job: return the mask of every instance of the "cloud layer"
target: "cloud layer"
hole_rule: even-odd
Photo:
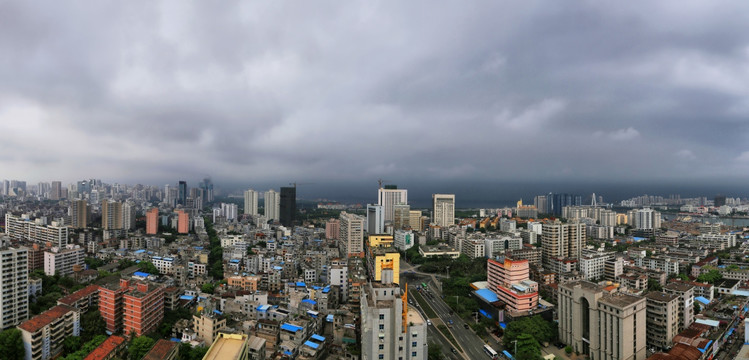
[[[45,181],[96,177],[111,181],[157,183],[211,175],[215,180],[237,183],[303,181],[367,181],[378,178],[423,180],[613,180],[682,179],[686,177],[739,176],[749,170],[749,26],[744,15],[749,13],[749,2],[729,1],[716,4],[700,1],[630,2],[466,1],[437,4],[428,1],[270,2],[45,2],[0,2],[0,177]]]

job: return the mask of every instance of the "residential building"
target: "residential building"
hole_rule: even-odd
[[[84,260],[85,254],[84,249],[77,245],[70,244],[63,248],[54,247],[48,251],[44,251],[44,270],[46,275],[51,276],[58,275],[63,276],[73,274],[75,268],[82,269],[85,265]]]
[[[18,328],[21,332],[23,345],[25,350],[25,360],[43,360],[52,359],[56,357],[62,352],[64,340],[70,336],[80,336],[80,313],[78,309],[65,305],[58,305],[20,324]]]
[[[394,220],[394,205],[404,204],[408,204],[407,191],[406,189],[397,189],[397,186],[391,185],[382,188],[378,188],[378,205],[383,206],[384,218],[385,222]]]
[[[338,219],[329,219],[326,223],[326,239],[331,240],[338,240],[340,233],[340,220]]]
[[[244,192],[244,213],[253,216],[258,215],[258,192],[252,189],[249,189]]]
[[[106,360],[118,358],[122,358],[127,344],[123,337],[114,335],[110,336],[88,355],[83,360]]]
[[[576,222],[564,224],[557,220],[552,223],[547,223],[543,225],[542,236],[542,259],[544,267],[551,267],[551,258],[570,258],[579,259],[582,255],[582,249],[585,245],[586,237],[585,224]]]
[[[340,221],[340,229],[339,240],[342,244],[347,256],[359,256],[363,251],[363,243],[364,219],[360,216],[345,212],[341,212],[339,219]]]
[[[414,246],[414,235],[412,231],[408,230],[396,230],[394,236],[394,247],[402,251],[409,249]]]
[[[0,289],[3,289],[0,293],[0,330],[12,328],[28,318],[29,284],[28,273],[29,271],[27,261],[28,255],[28,249],[21,247],[11,247],[4,239],[0,239]]]
[[[484,240],[477,239],[473,240],[466,239],[462,241],[461,253],[466,255],[471,259],[473,259],[481,257],[485,257],[485,244]]]
[[[226,318],[213,312],[203,312],[199,316],[193,315],[193,329],[198,337],[207,344],[212,343],[217,337],[219,332],[226,327]]]
[[[150,235],[154,235],[158,233],[159,210],[157,207],[153,207],[146,212],[146,234]]]
[[[605,275],[605,266],[607,261],[614,259],[615,253],[596,253],[592,254],[587,254],[579,259],[580,271],[583,275],[585,280],[596,281],[594,280],[604,279]]]
[[[280,196],[275,190],[271,189],[264,193],[264,216],[270,220],[280,220]]]
[[[420,231],[418,232],[423,231],[424,227],[421,220],[422,220],[422,212],[419,210],[410,210],[409,213],[409,225],[413,230]]]
[[[672,340],[678,333],[678,310],[679,296],[668,294],[661,292],[650,291],[645,295],[647,308],[646,315],[647,313],[647,347],[656,348],[665,350],[672,346]]]
[[[407,300],[407,292],[402,292],[400,287],[392,282],[393,270],[388,269],[383,272],[381,281],[369,282],[362,291],[361,298],[361,359],[366,360],[389,359],[387,360],[404,359],[427,360],[427,326],[425,321],[415,309],[409,308]]]
[[[238,334],[218,333],[214,341],[207,351],[202,360],[222,360],[226,359],[239,360],[248,360],[249,356],[248,351],[249,335],[245,334]]]
[[[411,209],[410,205],[406,204],[398,204],[393,206],[393,216],[394,216],[392,224],[394,230],[408,229],[411,227],[410,222],[410,215]]]
[[[72,200],[69,210],[69,214],[71,217],[71,226],[76,229],[82,229],[88,227],[88,222],[90,215],[90,208],[86,200]]]
[[[76,291],[57,300],[57,305],[65,305],[79,309],[82,315],[92,308],[96,308],[98,304],[99,294],[99,286],[93,284]]]
[[[189,215],[186,211],[182,210],[176,210],[178,219],[177,217],[178,222],[177,223],[178,225],[177,232],[181,234],[185,234],[189,233],[190,227]]]
[[[281,187],[280,192],[280,223],[284,226],[289,227],[293,227],[296,217],[296,184],[292,187]]]
[[[499,258],[496,260],[491,258],[487,260],[487,280],[489,285],[489,289],[496,293],[498,298],[506,304],[508,310],[518,313],[535,309],[538,304],[538,284],[534,281],[530,281],[529,260],[512,260],[508,258]]]
[[[687,283],[671,282],[663,286],[663,292],[669,294],[679,296],[678,311],[678,324],[679,332],[689,327],[694,320],[694,286]]]
[[[135,203],[129,200],[122,204],[122,228],[126,230],[135,230],[136,214],[136,207]]]
[[[433,206],[433,210],[432,223],[433,223],[439,226],[449,226],[455,224],[455,194],[432,194]]]
[[[12,241],[25,241],[37,243],[43,245],[49,243],[53,246],[63,247],[67,244],[69,233],[69,227],[55,221],[48,225],[41,219],[31,220],[28,214],[24,214],[20,216],[15,216],[9,213],[5,213],[5,233]]]
[[[123,301],[123,333],[128,334],[134,331],[137,337],[147,333],[156,329],[163,318],[164,312],[164,286],[160,285],[144,283],[137,283],[122,295]]]
[[[102,220],[102,230],[118,230],[123,229],[122,218],[123,220],[123,214],[122,203],[117,201],[109,200],[105,200],[101,202]]]
[[[142,360],[176,360],[179,353],[179,349],[180,343],[164,339],[159,339],[154,345],[148,353],[144,356]]]
[[[594,359],[644,360],[646,356],[646,316],[646,299],[642,297],[619,293],[615,286],[602,286],[586,281],[574,281],[558,285],[558,303],[557,308],[559,320],[558,324],[560,341],[571,346],[573,350]]]

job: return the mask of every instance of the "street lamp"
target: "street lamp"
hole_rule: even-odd
[[[514,351],[513,355],[516,356],[517,356],[517,340],[515,340],[513,341],[514,345]]]

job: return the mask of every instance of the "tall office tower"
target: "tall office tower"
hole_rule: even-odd
[[[719,207],[725,205],[726,205],[726,196],[724,195],[719,194],[714,196],[714,205],[715,207]]]
[[[455,224],[455,194],[432,194],[433,202],[433,217],[432,222],[439,226],[445,227]]]
[[[0,290],[0,300],[0,330],[4,330],[15,326],[28,318],[28,303],[29,299],[28,282],[28,249],[21,247],[10,247],[8,242],[0,239]]]
[[[399,205],[394,205],[394,217],[392,225],[393,225],[393,230],[399,230],[406,229],[410,227],[410,205],[404,204]]]
[[[366,360],[385,359],[391,360],[400,359],[427,359],[427,326],[425,321],[415,309],[409,308],[407,300],[407,292],[402,291],[398,284],[392,282],[393,270],[384,270],[382,276],[383,280],[379,282],[368,282],[361,292],[361,358]]]
[[[582,254],[582,249],[585,245],[586,241],[586,228],[584,223],[573,223],[563,224],[558,220],[553,223],[543,223],[541,240],[542,250],[542,257],[544,268],[551,269],[551,259],[563,259],[570,258],[579,259]]]
[[[126,230],[131,230],[135,229],[136,215],[136,204],[131,200],[127,200],[122,206],[122,228]]]
[[[153,235],[157,234],[158,230],[159,210],[156,206],[147,211],[146,216],[146,234]]]
[[[280,198],[279,194],[272,189],[271,189],[264,193],[264,216],[270,220],[280,220]]]
[[[110,200],[106,200],[101,203],[102,215],[102,230],[117,230],[123,228],[122,219],[122,203],[117,201]]]
[[[62,197],[62,189],[61,182],[59,181],[52,181],[51,184],[50,194],[49,198],[52,200],[60,200]]]
[[[616,292],[616,288],[602,286],[586,281],[573,281],[559,285],[558,297],[559,337],[562,342],[571,346],[573,350],[592,359],[646,360],[646,331],[647,325],[646,298]]]
[[[88,227],[88,222],[90,211],[87,200],[73,200],[70,207],[69,211],[71,218],[71,225],[73,228],[80,229]]]
[[[384,188],[378,188],[378,205],[383,206],[384,218],[385,222],[394,220],[394,205],[404,204],[408,204],[407,191],[406,189],[397,189],[397,186],[393,185],[389,185]]]
[[[185,181],[179,181],[178,184],[178,193],[177,204],[181,205],[185,205],[187,196],[187,185]]]
[[[249,189],[244,192],[244,214],[253,215],[258,215],[258,192],[252,189]]]
[[[283,226],[287,227],[291,227],[294,225],[296,213],[296,186],[292,187],[281,187],[280,196],[280,221]]]
[[[91,190],[91,185],[89,181],[85,180],[82,180],[77,182],[77,193],[83,197],[84,194],[89,194]]]
[[[212,180],[209,178],[204,178],[202,182],[199,185],[200,188],[203,189],[204,202],[207,203],[211,203],[215,200],[214,197],[214,192]]]
[[[383,234],[385,230],[384,231],[384,227],[383,206],[378,205],[367,204],[367,230],[368,234]]]
[[[171,196],[171,189],[169,184],[165,184],[164,189],[164,193],[163,202],[167,203],[170,206],[174,206],[174,200]]]
[[[409,213],[409,224],[412,229],[419,232],[423,230],[421,223],[422,212],[419,210],[410,210]]]
[[[678,333],[678,296],[659,292],[651,291],[646,294],[646,299],[647,309],[646,313],[647,317],[647,335],[646,342],[648,347],[660,349],[666,349],[672,346],[672,340]]]
[[[363,243],[364,219],[360,216],[342,211],[339,218],[340,222],[340,230],[339,241],[341,241],[346,250],[347,256],[359,256],[363,251]]]

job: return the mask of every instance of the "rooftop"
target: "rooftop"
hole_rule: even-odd
[[[22,323],[18,327],[21,329],[26,331],[30,333],[34,333],[48,325],[52,322],[60,318],[66,314],[71,311],[77,311],[76,309],[67,305],[58,305]]]
[[[248,341],[248,335],[244,334],[233,334],[219,333],[215,341],[208,350],[203,359],[206,360],[224,360],[239,359]]]
[[[125,339],[119,336],[113,335],[109,337],[88,355],[83,360],[99,360],[107,358],[108,356],[125,342]]]
[[[71,306],[81,299],[99,291],[99,285],[90,285],[77,291],[73,293],[63,297],[58,300],[58,303]]]
[[[621,309],[635,304],[641,302],[645,301],[645,298],[638,296],[620,293],[615,293],[617,294],[607,295],[601,298],[599,302],[605,303]]]
[[[179,345],[179,343],[163,339],[159,339],[155,344],[151,350],[144,356],[142,360],[162,360],[166,358],[173,350],[173,349]]]
[[[409,324],[420,325],[424,324],[424,320],[418,312],[418,311],[410,307],[409,308],[407,314],[407,319]]]
[[[694,288],[694,286],[686,283],[670,282],[664,286],[664,289],[674,290],[675,291],[684,292]]]
[[[669,302],[675,300],[673,299],[678,299],[678,295],[669,294],[661,292],[650,291],[644,296],[649,300],[650,300],[662,302]]]

